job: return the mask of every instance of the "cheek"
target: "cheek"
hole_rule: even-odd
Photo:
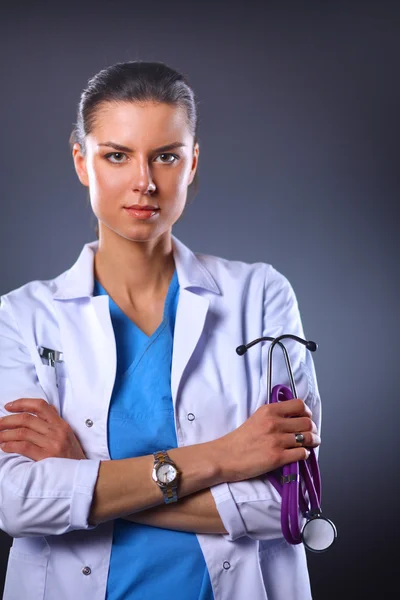
[[[185,192],[187,188],[190,169],[187,165],[183,165],[181,168],[171,169],[171,171],[168,178],[170,186],[174,188],[178,194]]]
[[[108,197],[114,193],[118,192],[127,185],[129,181],[129,177],[123,169],[112,169],[94,163],[88,171],[90,192],[93,199],[97,198],[97,201],[106,196]]]

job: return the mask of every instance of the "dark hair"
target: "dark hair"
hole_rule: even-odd
[[[83,153],[85,149],[85,138],[93,129],[95,123],[97,110],[101,104],[108,102],[144,102],[148,101],[168,104],[184,108],[187,116],[187,122],[194,139],[194,145],[198,140],[198,115],[197,104],[194,93],[184,76],[175,70],[160,62],[130,61],[113,65],[102,70],[90,79],[86,88],[82,91],[77,113],[77,120],[70,137],[70,144],[79,143]],[[190,193],[190,203],[198,190],[198,171],[196,171],[195,177],[188,189]]]

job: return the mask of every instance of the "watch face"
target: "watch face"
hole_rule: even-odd
[[[177,475],[177,473],[176,469],[173,465],[167,464],[162,464],[157,470],[157,479],[162,483],[166,484],[170,483],[174,481]]]

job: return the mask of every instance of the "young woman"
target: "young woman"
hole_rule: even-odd
[[[282,465],[307,458],[308,448],[319,446],[320,402],[313,363],[304,346],[288,343],[300,398],[266,406],[266,344],[260,344],[243,356],[236,355],[235,346],[258,337],[292,333],[304,337],[295,295],[288,281],[267,263],[248,264],[194,253],[172,235],[172,228],[184,210],[189,190],[195,183],[199,154],[195,95],[183,76],[162,63],[130,62],[109,67],[92,78],[82,94],[72,140],[74,165],[81,183],[89,188],[91,205],[98,222],[98,241],[86,244],[74,266],[51,281],[33,281],[3,296],[0,311],[0,444],[0,521],[2,529],[15,538],[10,552],[3,600],[137,600],[163,600],[167,597],[185,600],[306,600],[311,594],[304,547],[286,544],[280,527],[280,497],[264,475]],[[274,381],[285,384],[287,376],[283,365],[274,369]],[[304,444],[297,443],[295,433],[304,433]]]

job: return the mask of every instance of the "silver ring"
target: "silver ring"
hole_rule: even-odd
[[[305,438],[303,434],[301,433],[296,433],[295,436],[296,443],[298,443],[302,444],[305,440]]]

